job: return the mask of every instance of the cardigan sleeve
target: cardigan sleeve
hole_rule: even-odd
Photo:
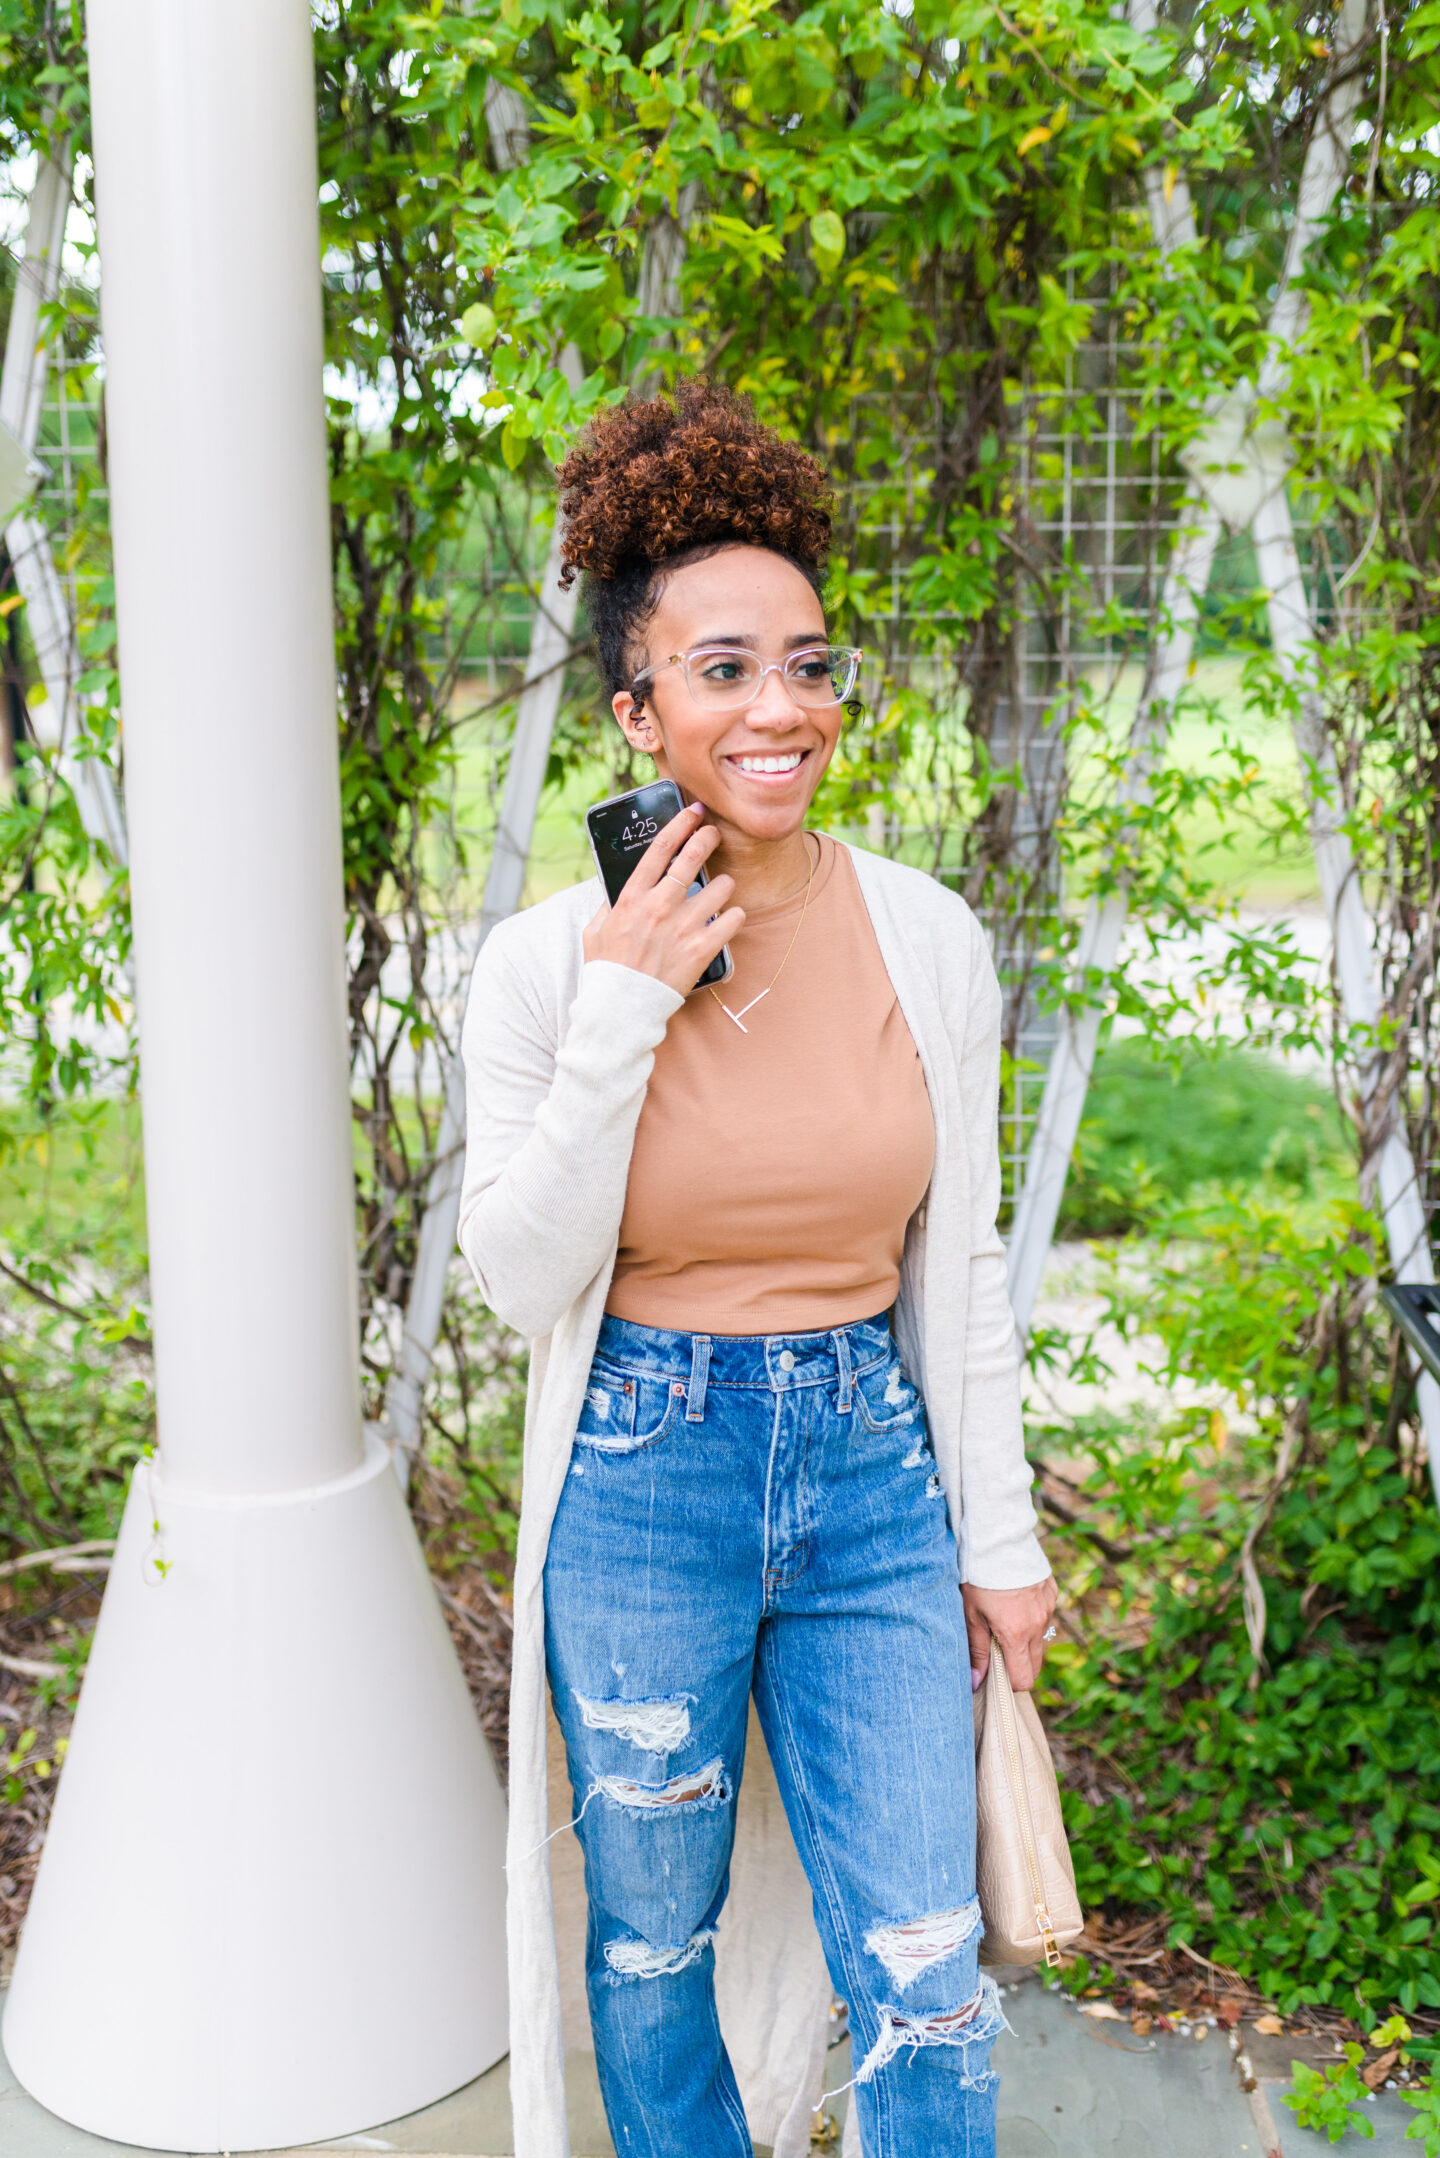
[[[458,1239],[487,1303],[501,1320],[532,1339],[549,1333],[613,1253],[623,1209],[634,1134],[657,1047],[683,997],[657,979],[608,961],[587,962],[559,1042],[500,933],[493,933],[477,960],[462,1036],[467,1105],[467,1135]]]
[[[1044,1580],[1051,1570],[1036,1534],[1036,1513],[1030,1496],[1032,1473],[1025,1455],[1016,1328],[1008,1294],[1004,1244],[997,1225],[1002,1190],[999,1139],[999,1107],[1002,1022],[1000,989],[985,938],[972,915],[970,964],[959,1071],[971,1200],[970,1271],[960,1443],[962,1510],[962,1577],[977,1586],[1004,1590]]]

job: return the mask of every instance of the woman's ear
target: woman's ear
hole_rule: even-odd
[[[655,755],[660,747],[659,737],[653,723],[646,712],[643,701],[637,702],[629,691],[619,691],[612,697],[612,708],[616,719],[632,748],[644,754]]]

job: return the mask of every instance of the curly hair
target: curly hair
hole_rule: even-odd
[[[665,572],[736,543],[762,547],[784,557],[820,594],[831,531],[831,493],[824,471],[813,457],[756,420],[748,398],[699,380],[682,380],[670,398],[632,399],[595,417],[559,469],[563,586],[584,572],[583,593],[609,692],[630,688],[638,662],[637,640],[657,605]]]

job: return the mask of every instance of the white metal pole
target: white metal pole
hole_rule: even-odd
[[[169,1478],[212,1491],[277,1491],[345,1475],[361,1461],[353,1197],[345,1028],[343,926],[313,112],[307,18],[296,0],[208,0],[204,9],[98,0],[89,16],[117,603],[123,680],[149,1235],[162,1441]],[[237,1361],[237,1315],[263,1315],[264,1345]]]
[[[1283,484],[1264,495],[1250,524],[1260,583],[1266,594],[1272,645],[1281,675],[1298,697],[1293,733],[1308,793],[1311,837],[1334,947],[1334,961],[1342,1011],[1349,1026],[1375,1028],[1382,1004],[1371,923],[1344,817],[1336,765],[1310,672],[1318,636],[1297,550],[1288,495]],[[1335,63],[1338,80],[1319,117],[1307,153],[1259,385],[1261,397],[1282,389],[1293,344],[1303,327],[1306,303],[1297,278],[1350,164],[1352,123],[1365,87],[1354,61],[1367,30],[1367,0],[1344,0],[1337,29]],[[1395,1279],[1402,1284],[1430,1284],[1435,1272],[1419,1180],[1398,1105],[1394,1106],[1373,1169]],[[1440,1384],[1412,1358],[1417,1371],[1417,1401],[1435,1493],[1440,1500]],[[1376,1058],[1363,1090],[1368,1101],[1379,1073]]]
[[[78,755],[79,707],[76,688],[81,669],[70,602],[56,564],[48,530],[33,510],[26,508],[10,519],[4,533],[17,587],[25,603],[25,618],[45,694],[44,701],[27,704],[35,739],[42,748],[58,750],[57,769],[73,793],[81,820],[90,839],[105,846],[118,864],[127,861],[128,845],[124,814],[110,767],[97,757]]]
[[[1093,1069],[1103,1012],[1089,1004],[1077,1014],[1062,1006],[1007,1244],[1009,1295],[1021,1339],[1028,1335],[1046,1260],[1051,1248]],[[1170,728],[1173,704],[1188,676],[1198,610],[1207,585],[1220,532],[1221,518],[1199,491],[1192,488],[1184,500],[1163,594],[1161,643],[1152,652],[1131,733],[1120,799],[1138,803],[1148,796],[1152,773]],[[1095,973],[1108,974],[1118,959],[1129,911],[1129,886],[1122,880],[1113,891],[1089,903],[1076,957],[1074,981],[1086,987]],[[1193,208],[1184,176],[1173,176],[1168,192],[1161,172],[1147,167],[1144,182],[1152,235],[1163,255],[1195,238]],[[1130,25],[1142,34],[1154,31],[1157,20],[1156,0],[1128,0]]]
[[[88,836],[104,844],[119,863],[126,859],[126,832],[112,774],[98,759],[77,757],[78,707],[75,687],[80,670],[70,606],[55,563],[49,536],[41,519],[23,503],[6,518],[5,539],[45,691],[44,702],[31,705],[30,718],[40,744],[59,751],[59,770],[73,792]],[[50,355],[42,330],[42,312],[59,291],[65,229],[71,194],[69,162],[41,159],[28,208],[25,244],[14,293],[0,378],[0,429],[8,434],[22,466],[33,459],[41,428]]]
[[[100,222],[117,598],[125,715],[160,1452],[135,1478],[12,1988],[5,2035],[14,2072],[51,2110],[100,2134],[146,2147],[209,2151],[312,2142],[408,2112],[474,2076],[504,2050],[502,1798],[384,1449],[361,1439],[310,19],[307,0],[91,0],[88,23]],[[400,1889],[393,1847],[398,1777],[407,1829]]]
[[[1318,115],[1307,147],[1279,286],[1268,323],[1267,345],[1259,380],[1261,395],[1275,392],[1288,377],[1292,349],[1308,315],[1308,299],[1299,281],[1312,245],[1352,162],[1352,123],[1367,88],[1358,60],[1367,33],[1369,0],[1342,0],[1338,15],[1332,61],[1333,85]]]
[[[1062,1006],[1035,1131],[1028,1152],[1008,1248],[1008,1274],[1011,1303],[1022,1338],[1029,1331],[1046,1258],[1051,1246],[1094,1064],[1103,1011],[1091,1002],[1077,1014]],[[1200,604],[1209,581],[1220,525],[1219,518],[1193,489],[1182,506],[1179,532],[1161,603],[1166,628],[1151,658],[1131,735],[1121,800],[1138,804],[1148,797],[1153,770],[1169,732],[1174,704],[1188,677]],[[1111,892],[1090,901],[1077,950],[1074,979],[1085,987],[1096,974],[1107,976],[1117,964],[1129,908],[1129,885],[1122,880]]]
[[[1288,496],[1282,486],[1264,501],[1251,526],[1260,581],[1266,592],[1272,645],[1280,673],[1299,699],[1293,732],[1308,793],[1310,832],[1327,915],[1332,929],[1335,973],[1343,1016],[1350,1027],[1373,1031],[1381,1020],[1382,998],[1375,957],[1374,936],[1351,843],[1346,832],[1339,777],[1318,697],[1307,682],[1316,635],[1294,536]],[[1402,1284],[1430,1284],[1436,1279],[1421,1190],[1399,1103],[1394,1103],[1376,1161],[1364,1165],[1373,1174],[1395,1279]],[[1417,1401],[1436,1498],[1440,1502],[1440,1383],[1413,1358],[1417,1371]],[[1361,1087],[1366,1102],[1373,1096],[1380,1060],[1377,1054]]]
[[[0,420],[29,456],[33,453],[39,434],[48,370],[48,349],[41,336],[41,312],[56,296],[60,281],[64,235],[71,194],[69,163],[40,158],[28,206],[25,245],[17,270],[0,379]]]

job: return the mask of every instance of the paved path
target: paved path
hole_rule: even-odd
[[[1276,2158],[1303,2158],[1335,2148],[1323,2138],[1298,2130],[1279,2097],[1285,2085],[1284,2044],[1265,2049],[1259,2109],[1240,2089],[1223,2032],[1211,2031],[1204,2045],[1179,2035],[1140,2040],[1125,2025],[1096,2022],[1032,1982],[1022,1982],[1005,1996],[1013,2031],[999,2042],[995,2059],[1003,2074],[998,2158]],[[420,2114],[308,2149],[405,2153],[422,2158],[506,2158],[513,2149],[506,2064]],[[0,2158],[158,2158],[72,2128],[41,2109],[18,2086],[0,2055]],[[569,2062],[570,2121],[574,2158],[614,2158],[603,2123],[592,2055],[575,2055]],[[1351,2137],[1339,2149],[1376,2158],[1415,2158],[1420,2146],[1403,2142],[1410,2112],[1387,2092],[1365,2110],[1377,2133],[1368,2146]],[[848,2046],[833,2051],[828,2081],[842,2084],[848,2075]]]

